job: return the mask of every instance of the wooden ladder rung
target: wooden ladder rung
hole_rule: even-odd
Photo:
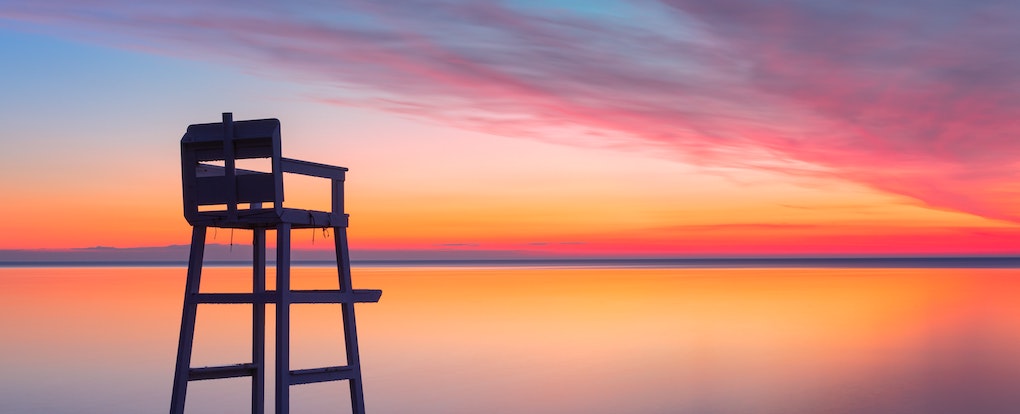
[[[377,302],[381,299],[382,290],[356,289],[346,292],[338,290],[294,290],[290,292],[289,302],[297,304],[324,303],[358,303]],[[194,294],[198,304],[234,304],[257,303],[276,303],[276,291],[267,291],[263,293],[202,293]]]
[[[348,292],[344,292],[337,290],[297,290],[291,291],[291,303],[355,303],[378,302],[382,294],[381,290],[356,289]]]
[[[353,379],[355,374],[353,367],[347,366],[334,366],[330,367],[296,370],[290,371],[290,381],[291,385],[305,384],[312,383]]]
[[[269,292],[256,294],[254,293],[199,293],[194,295],[198,303],[203,304],[240,304],[263,303],[272,303],[273,300]]]
[[[255,371],[255,365],[251,363],[238,364],[225,366],[218,366],[194,368],[189,368],[189,381],[231,378],[239,377],[252,376]]]

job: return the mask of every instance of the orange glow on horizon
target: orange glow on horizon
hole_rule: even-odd
[[[605,152],[507,141],[505,151],[529,155],[536,145],[549,153],[530,159],[536,170],[520,170],[511,162],[484,170],[482,160],[472,159],[467,166],[484,171],[475,176],[445,165],[432,169],[427,157],[400,160],[405,164],[397,168],[380,153],[359,160],[347,179],[347,211],[351,214],[350,245],[355,250],[519,251],[541,255],[647,255],[894,254],[1020,254],[1020,226],[961,213],[926,208],[912,201],[838,180],[790,181],[779,175],[752,171],[732,171],[724,175],[699,174],[698,168],[672,161],[635,156],[624,158]],[[149,172],[151,184],[126,190],[106,170],[92,173],[104,179],[77,186],[54,179],[37,192],[23,187],[24,195],[0,205],[0,214],[19,218],[0,223],[0,249],[67,249],[100,246],[128,248],[188,244],[189,228],[182,216],[176,159],[160,160],[160,167],[171,174]],[[287,176],[287,207],[324,208],[328,203],[328,187],[324,181]],[[302,249],[329,249],[332,243],[321,235],[299,230],[293,236],[294,247]],[[249,232],[211,231],[209,243],[250,244]],[[569,165],[556,164],[558,159],[572,153],[580,159]],[[75,200],[72,216],[66,217],[68,199]],[[432,175],[420,178],[415,171],[429,171]],[[603,167],[615,160],[619,170]],[[460,145],[472,141],[457,137]]]

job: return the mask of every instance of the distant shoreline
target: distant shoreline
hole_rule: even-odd
[[[1001,268],[1005,269],[1020,268],[1020,256],[951,256],[947,257],[864,257],[756,258],[630,258],[534,259],[442,260],[352,260],[352,266],[359,267],[553,267],[572,268]],[[0,268],[92,267],[187,267],[187,261],[0,261]],[[327,260],[294,260],[291,265],[297,267],[334,267],[336,262]],[[205,261],[204,266],[221,267],[249,267],[250,261]]]

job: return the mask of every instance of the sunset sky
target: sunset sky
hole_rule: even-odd
[[[347,193],[352,250],[514,252],[533,255],[618,256],[880,254],[1020,254],[1020,24],[1020,8],[1012,0],[866,1],[809,0],[513,1],[179,1],[156,4],[125,0],[0,0],[0,191],[0,250],[165,246],[190,242],[181,207],[179,141],[188,124],[219,121],[221,112],[234,112],[234,119],[280,118],[285,156],[348,167]],[[325,183],[287,182],[289,206],[317,207],[327,198]],[[306,230],[295,237],[298,247],[328,247]],[[228,242],[222,231],[214,242]]]

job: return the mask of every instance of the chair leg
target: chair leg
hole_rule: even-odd
[[[354,303],[346,302],[341,304],[341,310],[344,330],[347,365],[353,369],[353,374],[349,382],[352,414],[364,414],[365,410],[360,362],[354,308]],[[346,227],[333,227],[339,279],[339,290],[346,292],[353,290],[352,283],[349,252],[347,240]]]
[[[185,406],[186,395],[189,378],[190,362],[192,350],[197,309],[197,295],[199,291],[206,235],[206,226],[194,226],[193,230],[183,307],[182,318],[171,403],[170,414],[183,414]]]
[[[254,367],[252,378],[252,401],[251,405],[253,414],[263,414],[265,401],[265,302],[253,301],[252,306],[252,363]],[[266,289],[266,228],[258,228],[253,230],[253,293],[258,294],[264,293]]]
[[[289,364],[290,305],[291,301],[290,292],[290,238],[291,224],[284,223],[277,226],[276,287],[277,294],[276,309],[276,357],[275,410],[276,414],[287,414],[289,410],[290,369]]]

